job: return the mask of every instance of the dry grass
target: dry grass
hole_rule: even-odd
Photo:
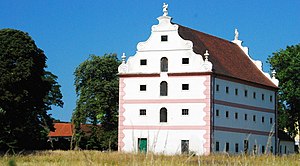
[[[236,156],[222,155],[198,156],[186,156],[178,155],[170,156],[149,154],[137,154],[121,153],[115,152],[107,153],[96,151],[44,151],[40,152],[37,152],[34,154],[10,156],[9,155],[0,157],[0,165],[16,165],[20,166],[23,165],[34,166],[38,165],[45,166],[56,166],[54,165],[64,166],[105,165],[131,165],[135,166],[160,165],[218,165],[256,165],[286,165],[291,166],[296,165],[300,165],[300,155],[278,156],[269,155],[255,156],[246,156],[240,155]]]

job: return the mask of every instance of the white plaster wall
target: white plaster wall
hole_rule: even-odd
[[[216,78],[215,81],[215,88],[214,86],[215,98],[216,100],[220,100],[230,102],[241,104],[258,107],[272,109],[276,109],[274,108],[275,104],[275,96],[274,91],[264,89],[251,86],[243,84],[233,82]],[[244,91],[246,90],[248,91],[248,95],[246,98],[244,95]],[[270,102],[270,95],[274,96],[272,102]],[[229,93],[226,93],[226,86],[229,87]],[[253,92],[256,92],[256,99],[253,98]],[[219,86],[219,91],[216,91],[216,87],[217,83]],[[236,87],[238,90],[238,94],[236,97],[235,92]],[[262,100],[262,94],[264,94],[265,98],[266,99]]]
[[[266,147],[265,148],[265,152],[266,152],[268,148],[268,152],[270,152],[270,148],[272,145],[273,147],[273,153],[275,153],[275,139],[274,135],[271,139],[270,145],[271,146],[267,148],[268,142],[268,136],[256,135],[252,134],[238,133],[232,132],[216,131],[215,129],[214,133],[213,142],[213,152],[216,152],[216,149],[215,144],[218,140],[220,147],[219,146],[220,151],[218,152],[225,152],[225,145],[227,141],[229,144],[229,153],[236,153],[235,150],[235,144],[238,143],[239,145],[239,151],[238,153],[244,152],[244,140],[248,140],[249,141],[248,152],[249,154],[253,153],[253,149],[254,145],[257,145],[257,150],[258,154],[261,154],[262,146]]]
[[[205,76],[189,77],[169,77],[165,74],[162,74],[161,77],[146,77],[138,78],[134,77],[134,78],[130,77],[123,80],[126,85],[124,89],[125,93],[124,99],[126,100],[131,99],[203,99],[206,97],[203,92],[207,89],[204,85],[204,81],[206,80]],[[168,96],[160,96],[160,83],[165,80],[168,84]],[[182,90],[182,84],[189,84],[189,90]],[[146,85],[147,89],[146,91],[140,91],[140,85]]]
[[[205,142],[206,141],[202,138],[206,131],[196,130],[141,130],[124,130],[125,137],[124,137],[123,141],[126,142],[125,145],[122,150],[126,152],[138,151],[138,138],[147,138],[148,144],[148,153],[149,151],[157,153],[174,154],[180,154],[181,152],[181,140],[189,140],[189,150],[192,151],[196,152],[198,154],[203,154],[204,150],[203,146]]]
[[[203,119],[205,115],[203,110],[206,105],[205,103],[186,103],[156,104],[152,104],[147,103],[143,104],[125,104],[124,107],[126,111],[123,114],[125,118],[124,125],[133,126],[140,126],[138,125],[146,126],[144,125],[151,126],[187,126],[189,125],[194,126],[198,126],[196,125],[202,126],[206,125]],[[161,123],[160,120],[160,109],[164,106],[167,110],[167,122]],[[189,115],[182,115],[182,109],[189,109]],[[146,109],[146,115],[140,115],[139,110],[142,109]]]
[[[280,141],[279,146],[279,154],[283,155],[284,154],[291,154],[295,153],[295,146],[294,142],[288,141]],[[286,152],[285,150],[286,147]]]

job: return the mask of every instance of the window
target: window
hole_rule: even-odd
[[[264,123],[264,117],[263,115],[261,121],[262,119],[262,123]]]
[[[146,91],[146,85],[140,85],[140,91]]]
[[[147,65],[147,60],[145,59],[141,59],[140,61],[140,65]]]
[[[271,94],[270,98],[270,102],[274,101],[273,100],[273,96]]]
[[[287,154],[287,148],[288,147],[284,146],[284,154]]]
[[[256,154],[257,154],[257,146],[255,145],[253,145],[253,153]]]
[[[219,110],[217,108],[216,112],[216,116],[219,116]]]
[[[256,119],[256,116],[254,114],[253,116],[253,120],[255,123]]]
[[[218,153],[219,149],[219,142],[216,142],[216,150]]]
[[[189,140],[181,140],[181,153],[184,154],[189,154]]]
[[[140,109],[140,115],[146,115],[146,109]]]
[[[219,91],[219,85],[217,83],[216,87],[216,91]]]
[[[262,100],[264,100],[264,94],[262,94]]]
[[[167,109],[165,108],[161,108],[160,111],[160,122],[167,122]]]
[[[168,85],[166,81],[164,81],[160,83],[160,96],[167,96],[168,92],[167,94],[168,89]]]
[[[273,153],[273,147],[272,145],[270,149],[271,153]]]
[[[238,153],[239,151],[239,144],[237,142],[235,145],[235,152]]]
[[[244,92],[244,96],[247,97],[248,95],[248,91],[246,89]]]
[[[273,119],[271,117],[270,119],[270,124],[274,123],[273,122]]]
[[[182,115],[189,115],[189,109],[182,109]]]
[[[238,89],[236,87],[235,91],[235,95],[238,95]]]
[[[166,35],[162,35],[161,37],[161,41],[168,41],[168,36]]]
[[[164,58],[161,58],[161,72],[168,72],[168,59],[166,57],[162,57]]]
[[[226,142],[226,149],[225,147],[226,152],[229,152],[229,144],[230,143]]]
[[[265,146],[262,146],[262,147],[261,151],[263,155],[265,152]]]
[[[256,99],[256,92],[253,92],[253,98]]]
[[[226,93],[229,93],[229,87],[226,87]]]
[[[147,142],[147,138],[138,138],[138,151],[144,153],[148,152],[147,151],[147,147],[148,145]]]
[[[244,153],[247,154],[248,153],[249,141],[248,140],[244,140]]]
[[[238,113],[236,111],[235,115],[235,119],[238,119]]]
[[[182,58],[182,64],[189,64],[189,58]]]
[[[226,118],[230,117],[229,116],[229,111],[226,111]]]
[[[182,90],[189,90],[189,84],[182,84]]]
[[[247,114],[244,115],[244,120],[247,120]]]

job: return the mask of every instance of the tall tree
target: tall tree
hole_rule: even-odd
[[[57,77],[49,71],[45,71],[46,65],[46,57],[43,51],[37,47],[32,39],[28,34],[18,30],[8,29],[2,29],[0,32],[0,150],[19,149],[38,149],[43,148],[47,139],[48,131],[50,130],[54,130],[51,116],[47,112],[51,107],[53,105],[63,107],[62,96],[60,90],[60,85],[56,82]]]
[[[288,46],[285,50],[282,49],[277,52],[273,53],[273,56],[268,58],[268,60],[271,65],[276,72],[276,76],[279,81],[279,100],[278,104],[279,114],[279,129],[287,129],[293,138],[297,132],[297,126],[299,130],[300,120],[300,44],[292,46]]]
[[[106,54],[100,57],[98,56],[92,55],[77,67],[74,73],[75,77],[75,85],[78,98],[76,108],[73,114],[72,120],[75,124],[76,132],[75,142],[77,142],[77,146],[83,135],[80,129],[80,124],[93,124],[92,133],[89,137],[87,143],[87,147],[93,147],[96,149],[100,149],[104,150],[109,148],[109,141],[112,149],[117,148],[117,127],[118,121],[117,117],[118,111],[118,77],[117,75],[120,62],[115,54]]]

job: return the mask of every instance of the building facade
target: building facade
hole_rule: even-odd
[[[242,46],[236,29],[235,38],[232,42],[213,36],[176,24],[171,23],[171,18],[168,14],[166,3],[163,8],[164,14],[158,18],[159,24],[152,26],[151,36],[147,41],[138,43],[136,54],[126,60],[126,56],[122,55],[122,63],[119,67],[119,98],[119,126],[118,141],[119,151],[132,152],[140,151],[169,154],[191,153],[202,154],[208,154],[214,152],[242,153],[261,153],[269,151],[274,151],[276,142],[276,110],[276,98],[277,80],[262,71],[261,62],[252,60],[248,54],[248,49]]]

